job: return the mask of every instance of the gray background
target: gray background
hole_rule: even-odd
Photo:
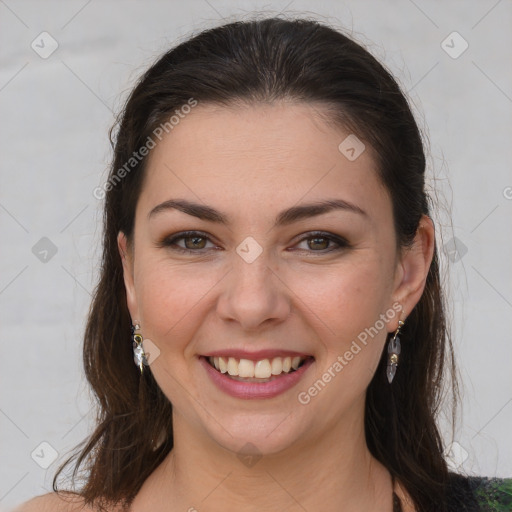
[[[186,2],[76,1],[63,2],[0,0],[0,94],[1,144],[0,227],[1,231],[0,282],[1,333],[0,404],[0,510],[6,510],[30,497],[49,491],[54,471],[65,455],[86,435],[92,423],[88,393],[81,369],[81,335],[97,271],[101,202],[93,197],[92,190],[103,182],[111,153],[106,133],[134,81],[160,52],[196,31],[219,24],[223,20],[244,18],[255,10],[271,13],[305,14],[343,28],[364,44],[393,71],[412,100],[418,120],[429,142],[429,187],[436,190],[439,211],[434,214],[444,277],[452,307],[454,341],[463,382],[464,399],[454,445],[446,456],[458,470],[476,474],[512,476],[512,403],[510,334],[512,302],[510,218],[512,210],[512,128],[512,68],[509,56],[512,45],[512,4],[510,0],[450,1],[252,1],[190,0]],[[40,53],[51,48],[48,36],[38,36],[46,30],[58,43],[56,52],[44,59],[31,47],[32,41]]]

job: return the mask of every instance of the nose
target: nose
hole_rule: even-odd
[[[276,325],[284,321],[290,315],[291,307],[291,292],[278,272],[271,267],[264,251],[256,260],[250,263],[236,256],[232,269],[223,281],[223,289],[219,297],[217,305],[217,314],[224,320],[238,323],[241,328],[246,331],[254,331],[260,329],[264,326]]]

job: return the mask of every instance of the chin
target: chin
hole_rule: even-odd
[[[249,455],[253,456],[274,455],[285,451],[291,448],[303,438],[306,428],[304,422],[296,423],[297,419],[291,414],[280,413],[263,415],[247,414],[242,418],[238,415],[230,419],[226,418],[217,424],[209,421],[205,428],[207,435],[223,448],[240,456]]]

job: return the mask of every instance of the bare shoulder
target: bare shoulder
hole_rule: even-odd
[[[19,506],[12,512],[94,512],[93,508],[84,505],[83,499],[77,494],[70,492],[53,492],[33,498]]]

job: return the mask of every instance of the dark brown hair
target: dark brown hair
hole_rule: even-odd
[[[410,108],[395,79],[367,50],[339,31],[318,22],[302,19],[271,18],[226,24],[203,32],[165,53],[143,75],[129,97],[118,120],[113,159],[105,198],[103,254],[101,272],[87,323],[83,353],[86,376],[97,398],[98,414],[96,428],[83,447],[61,467],[52,482],[56,491],[58,475],[74,459],[73,480],[81,473],[85,482],[79,492],[87,504],[130,503],[146,479],[173,448],[172,406],[158,386],[147,366],[142,378],[133,361],[130,324],[116,235],[122,230],[131,241],[136,205],[143,181],[146,156],[127,170],[126,162],[153,137],[156,129],[192,98],[200,104],[231,105],[238,102],[254,103],[290,100],[322,105],[330,120],[357,136],[374,151],[379,177],[391,196],[398,249],[411,246],[422,214],[429,215],[430,199],[425,190],[425,158],[421,136]],[[392,385],[385,380],[386,351],[367,391],[365,418],[366,441],[371,452],[402,483],[412,497],[418,511],[443,511],[448,474],[436,420],[442,398],[445,368],[450,369],[454,404],[456,393],[453,354],[447,323],[436,248],[422,297],[408,317],[402,332],[401,364]]]

